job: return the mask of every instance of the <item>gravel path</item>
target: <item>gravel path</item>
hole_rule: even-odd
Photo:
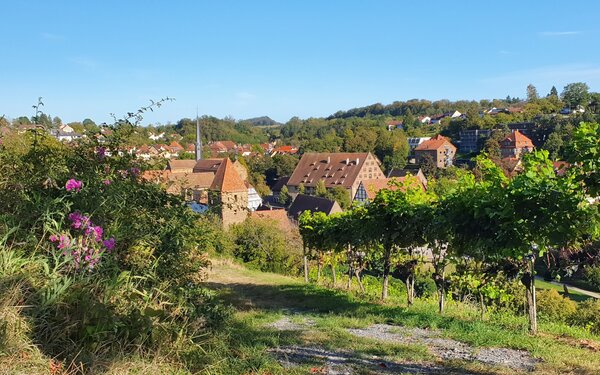
[[[382,341],[398,343],[419,344],[426,345],[433,354],[444,360],[478,361],[489,365],[498,366],[504,366],[512,369],[524,371],[533,371],[538,361],[530,356],[528,352],[519,350],[500,348],[474,348],[464,343],[451,339],[443,338],[440,331],[427,329],[402,327],[384,324],[376,324],[367,328],[361,329],[348,329],[347,331],[355,336],[368,338]]]
[[[465,374],[464,370],[456,373],[453,369],[430,363],[396,362],[387,361],[374,356],[362,356],[354,352],[341,350],[329,350],[318,347],[290,346],[287,346],[268,350],[276,356],[284,368],[292,368],[301,365],[314,364],[311,373],[331,375],[342,375],[363,374],[366,372],[379,374]]]

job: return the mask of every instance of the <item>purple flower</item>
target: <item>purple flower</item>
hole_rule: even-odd
[[[132,176],[136,176],[139,175],[140,171],[140,169],[135,167],[134,167],[130,169],[130,173]]]
[[[102,238],[103,232],[103,231],[102,227],[98,226],[90,226],[86,228],[85,233],[86,235],[90,235],[97,241],[98,241]]]
[[[59,239],[60,238],[56,235],[51,235],[49,238],[50,241],[53,242],[57,242]]]
[[[112,182],[108,179],[104,180],[103,179],[103,184],[106,186],[110,185]]]
[[[116,242],[114,238],[112,237],[108,239],[103,241],[103,244],[105,248],[109,251],[111,251],[114,249]]]
[[[96,153],[97,157],[101,160],[105,158],[106,154],[106,148],[102,147],[98,147],[100,148],[97,148]]]
[[[69,214],[68,217],[72,224],[71,223],[72,228],[77,229],[84,229],[90,224],[91,224],[89,219],[87,216],[83,215],[78,211]]]
[[[66,183],[65,187],[67,191],[74,191],[78,192],[82,189],[83,185],[82,181],[79,181],[75,179],[69,179]]]

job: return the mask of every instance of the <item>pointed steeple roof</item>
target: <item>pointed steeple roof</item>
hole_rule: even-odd
[[[211,190],[215,190],[223,192],[238,192],[247,191],[247,187],[237,171],[233,163],[229,158],[225,158],[219,167],[216,173],[213,181],[210,188]]]

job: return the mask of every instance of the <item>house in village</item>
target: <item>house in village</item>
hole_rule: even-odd
[[[505,138],[500,142],[500,149],[502,158],[515,158],[520,159],[523,154],[529,152],[533,151],[534,147],[532,141],[518,130],[515,130],[514,132]]]
[[[397,168],[393,168],[388,174],[387,178],[404,178],[409,175],[416,177],[426,190],[428,182],[426,177],[422,171],[419,165],[413,164],[408,164],[402,169]]]
[[[409,148],[409,152],[411,152],[422,143],[431,139],[431,137],[411,137],[407,138]]]
[[[370,153],[305,153],[296,167],[287,184],[290,194],[299,194],[302,185],[306,194],[311,195],[315,193],[315,189],[319,181],[323,181],[326,188],[331,189],[337,187],[341,187],[347,190],[351,197],[355,197],[354,196],[361,180],[366,179],[371,179],[386,178],[380,167],[380,162],[375,156]]]
[[[322,212],[328,215],[335,213],[342,212],[342,209],[337,202],[321,197],[312,196],[303,194],[298,194],[288,209],[288,215],[293,221],[297,221],[300,215],[305,211],[318,212]]]
[[[417,164],[421,164],[425,162],[430,156],[437,168],[446,168],[452,165],[457,149],[448,139],[440,135],[438,135],[422,143],[416,147],[414,151]]]

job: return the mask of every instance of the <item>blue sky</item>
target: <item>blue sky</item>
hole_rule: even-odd
[[[272,1],[122,1],[3,1],[0,14],[0,45],[3,53],[0,62],[0,113],[10,117],[31,113],[31,107],[40,95],[45,99],[45,111],[66,121],[79,121],[88,116],[99,122],[110,120],[109,113],[123,114],[162,96],[174,97],[176,101],[147,116],[145,121],[164,123],[195,115],[197,105],[201,114],[245,118],[266,115],[283,122],[292,117],[326,116],[337,111],[379,102],[384,104],[413,98],[440,99],[475,99],[514,96],[524,97],[527,84],[532,82],[543,95],[554,85],[561,91],[565,83],[586,81],[593,91],[600,91],[600,27],[597,22],[600,6],[598,1],[505,1],[492,3],[481,1],[367,1],[334,0]]]

